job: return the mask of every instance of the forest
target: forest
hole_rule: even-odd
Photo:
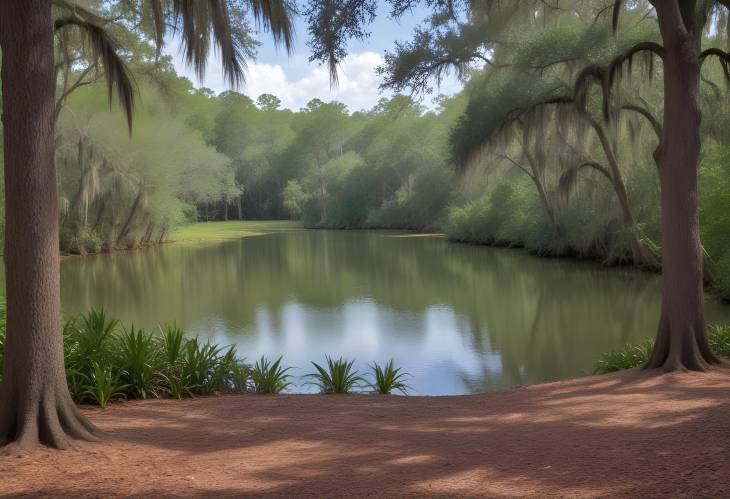
[[[722,497],[730,487],[726,444],[730,361],[730,0],[0,0],[0,236],[3,246],[0,272],[0,495],[63,497],[189,496],[352,497]]]
[[[302,110],[285,109],[276,95],[249,96],[234,90],[216,94],[177,75],[168,55],[159,57],[149,37],[127,30],[116,33],[131,49],[124,57],[139,93],[135,113],[135,132],[130,138],[123,113],[109,112],[103,73],[79,62],[90,58],[84,37],[72,31],[58,42],[57,53],[64,66],[59,81],[55,149],[61,212],[60,245],[63,252],[83,254],[164,242],[176,227],[197,220],[301,219],[306,227],[347,229],[382,228],[443,232],[455,241],[526,248],[537,255],[596,259],[605,263],[661,268],[661,243],[659,184],[655,154],[662,129],[662,66],[651,47],[660,37],[657,25],[639,6],[626,11],[615,33],[607,19],[594,23],[595,2],[574,2],[568,7],[536,12],[542,29],[530,32],[520,22],[502,23],[497,15],[486,21],[474,18],[454,31],[451,21],[433,19],[431,31],[417,31],[413,41],[396,46],[379,69],[385,89],[404,93],[382,98],[373,109],[349,110],[344,104],[313,99]],[[711,11],[702,36],[702,152],[699,170],[699,197],[705,279],[721,297],[730,298],[730,97],[727,90],[729,62],[716,54],[728,41],[727,12]],[[438,95],[438,79],[449,66],[427,69],[429,60],[451,60],[466,82],[464,90],[451,97]],[[243,20],[245,50],[255,54],[256,44]]]

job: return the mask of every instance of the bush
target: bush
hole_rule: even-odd
[[[263,355],[250,370],[250,376],[254,391],[257,393],[272,394],[278,394],[293,384],[288,381],[290,378],[288,371],[292,368],[281,368],[282,356],[272,363]]]
[[[396,368],[392,359],[383,367],[376,363],[371,366],[371,374],[374,380],[370,385],[376,393],[384,395],[391,394],[395,389],[406,395],[409,388],[404,381],[409,373],[401,372],[401,368]]]
[[[622,370],[629,369],[643,365],[649,360],[654,344],[653,340],[648,340],[639,344],[628,344],[621,350],[604,353],[594,366],[594,374],[603,374]],[[730,325],[716,325],[709,326],[707,331],[708,341],[712,350],[717,356],[724,357],[730,357]]]
[[[711,348],[716,355],[723,357],[730,358],[730,324],[722,326],[718,325],[708,327],[709,331],[708,338]]]
[[[61,230],[59,242],[61,250],[68,253],[83,255],[89,253],[97,253],[101,251],[103,243],[103,239],[101,235],[97,233],[87,226],[78,230],[65,228]]]
[[[350,393],[353,389],[357,388],[366,381],[360,376],[359,372],[353,369],[354,361],[347,361],[342,358],[335,360],[326,355],[327,369],[314,362],[311,363],[315,368],[317,372],[306,375],[315,381],[310,383],[319,386],[322,393]]]
[[[594,374],[603,374],[637,367],[646,363],[650,357],[654,344],[653,340],[648,340],[642,343],[626,345],[623,349],[602,354],[601,358],[597,362],[594,368]]]

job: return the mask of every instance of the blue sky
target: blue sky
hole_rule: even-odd
[[[294,110],[304,106],[311,99],[315,97],[325,101],[336,100],[342,101],[353,111],[372,107],[382,95],[378,89],[380,81],[374,70],[382,61],[383,51],[392,48],[396,40],[409,40],[413,29],[427,15],[427,11],[417,9],[405,15],[398,21],[390,20],[386,6],[382,4],[375,22],[368,28],[372,36],[362,41],[351,41],[349,45],[349,56],[341,66],[338,88],[330,88],[327,68],[308,62],[309,52],[306,42],[307,30],[302,18],[297,18],[295,25],[296,36],[293,54],[289,55],[282,49],[275,49],[268,33],[261,33],[258,38],[262,42],[256,61],[249,61],[245,84],[239,91],[255,98],[262,93],[272,93],[281,98],[284,106]],[[197,86],[205,86],[219,92],[229,89],[222,76],[219,58],[211,57],[205,79],[201,82],[195,77],[193,72],[183,61],[179,51],[179,44],[171,40],[167,48],[179,73],[188,77]],[[461,82],[452,77],[442,82],[439,93],[452,94],[462,89]],[[430,105],[431,97],[426,95],[423,104]]]

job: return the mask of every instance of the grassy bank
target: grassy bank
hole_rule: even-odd
[[[203,222],[187,225],[175,230],[169,237],[169,242],[213,242],[234,239],[265,234],[282,230],[287,230],[303,228],[302,223],[295,221],[273,220],[266,220],[262,221],[235,221]]]

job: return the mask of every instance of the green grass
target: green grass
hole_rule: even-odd
[[[594,374],[601,374],[639,367],[647,362],[651,354],[654,344],[654,340],[648,340],[639,344],[629,344],[620,350],[603,353],[594,366]],[[715,325],[708,327],[707,331],[708,341],[713,352],[719,357],[730,358],[730,325]]]
[[[169,237],[170,242],[214,242],[241,238],[265,234],[278,231],[303,228],[302,224],[297,221],[227,221],[225,222],[206,222],[196,223],[178,228]]]
[[[629,344],[620,350],[603,353],[594,366],[594,374],[604,374],[617,371],[634,368],[645,364],[648,360],[653,348],[654,340],[648,340],[639,344]]]

